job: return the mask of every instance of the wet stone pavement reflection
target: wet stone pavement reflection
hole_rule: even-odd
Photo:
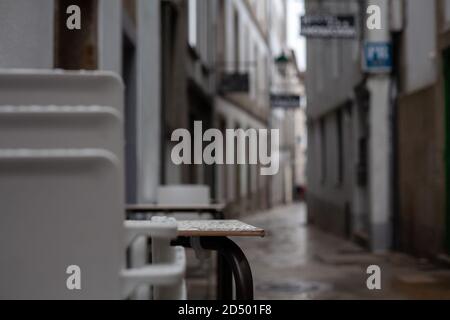
[[[327,233],[306,224],[306,207],[302,203],[290,206],[278,208],[243,219],[246,222],[266,229],[268,235],[262,239],[237,239],[236,242],[241,246],[248,258],[253,271],[256,299],[450,299],[450,269],[436,266],[401,253],[373,254],[353,243]],[[381,267],[382,275],[382,290],[370,291],[366,285],[367,275],[366,270],[369,265],[377,265]]]

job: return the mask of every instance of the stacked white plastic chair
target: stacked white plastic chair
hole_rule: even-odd
[[[157,191],[157,199],[158,205],[165,206],[207,206],[211,204],[210,186],[202,185],[168,185],[166,186],[160,186]],[[177,212],[176,215],[180,220],[196,220],[200,219],[204,220],[208,220],[213,218],[210,213],[189,213]]]
[[[0,298],[7,299],[127,299],[136,287],[143,284],[173,288],[165,298],[184,299],[186,294],[183,284],[185,265],[184,249],[170,247],[170,240],[176,237],[177,228],[175,220],[160,218],[146,222],[125,222],[124,188],[123,87],[121,81],[112,73],[20,70],[1,70],[0,76]],[[138,235],[151,236],[156,246],[154,259],[158,264],[136,269],[125,269],[125,250]],[[81,288],[74,288],[67,284],[71,274],[66,272],[72,266],[79,266]]]
[[[206,185],[169,185],[159,187],[157,191],[157,199],[158,205],[165,206],[189,206],[193,207],[197,206],[202,207],[207,206],[211,204],[211,196],[210,187]],[[214,289],[214,275],[215,275],[213,255],[211,251],[204,251],[197,248],[197,252],[191,250],[187,252],[187,267],[190,275],[196,278],[204,278],[207,282],[207,290],[205,293],[205,299],[211,296]],[[172,216],[181,221],[186,220],[211,220],[215,217],[210,213],[197,213],[175,212]],[[194,252],[195,256],[192,255]]]

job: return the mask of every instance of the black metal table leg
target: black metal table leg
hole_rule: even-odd
[[[232,270],[230,267],[224,256],[218,252],[217,257],[217,300],[233,300],[233,284],[232,286],[233,278]]]
[[[206,250],[212,250],[217,251],[222,258],[219,261],[221,270],[219,277],[219,281],[221,282],[219,294],[219,299],[230,299],[232,294],[230,271],[230,269],[235,280],[236,294],[236,300],[253,300],[253,280],[250,266],[246,257],[238,245],[228,238],[226,237],[202,237],[200,241],[202,248]],[[173,244],[191,248],[191,243],[189,238],[180,238]]]

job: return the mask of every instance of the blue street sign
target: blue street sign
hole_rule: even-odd
[[[366,42],[364,45],[364,71],[371,73],[383,73],[390,72],[392,68],[393,63],[392,52],[392,44],[388,42]]]

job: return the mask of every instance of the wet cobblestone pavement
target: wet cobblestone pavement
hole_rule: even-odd
[[[278,208],[243,219],[246,222],[266,229],[268,235],[262,239],[237,239],[237,243],[241,246],[248,258],[253,271],[256,299],[450,299],[450,269],[445,269],[400,253],[392,253],[380,255],[370,253],[353,243],[321,231],[313,226],[306,226],[306,208],[302,203],[290,206]],[[367,277],[366,270],[369,265],[380,265],[382,273],[382,290],[372,291],[368,290],[366,284]]]

